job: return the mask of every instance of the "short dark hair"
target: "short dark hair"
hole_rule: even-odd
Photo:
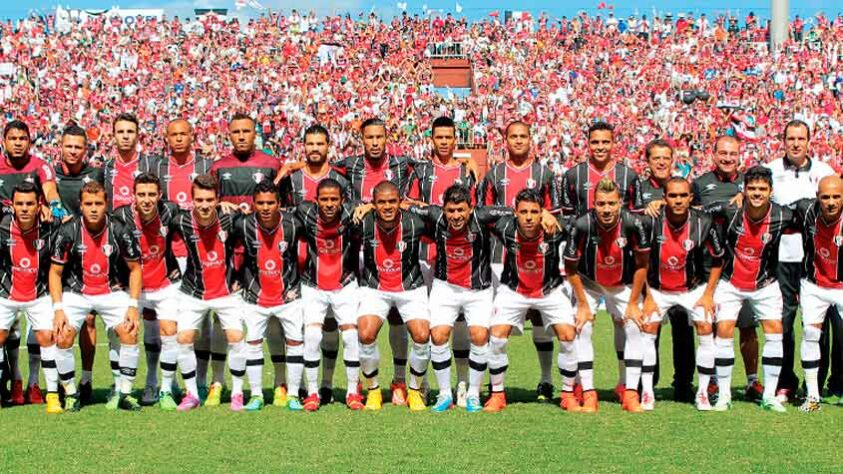
[[[343,197],[342,188],[341,184],[336,180],[332,178],[326,178],[318,183],[316,191],[316,196],[318,197],[322,190],[331,188],[338,189],[340,192],[341,197]]]
[[[31,137],[30,131],[28,125],[24,122],[20,120],[14,120],[7,123],[4,128],[3,135],[4,140],[8,134],[12,130],[18,130],[22,131],[26,133],[28,137]]]
[[[690,190],[691,184],[686,178],[678,176],[671,176],[666,182],[664,187],[665,191],[670,184],[675,183],[681,183],[687,185]]]
[[[133,188],[136,192],[138,184],[155,184],[160,191],[160,182],[159,177],[154,173],[146,172],[142,173],[135,178]]]
[[[375,200],[380,193],[389,190],[393,190],[398,193],[398,188],[395,184],[388,180],[384,180],[377,184],[374,188],[372,194],[373,200]]]
[[[365,120],[362,124],[360,130],[361,134],[367,127],[374,126],[381,126],[386,128],[386,124],[382,119],[373,117]]]
[[[40,195],[40,190],[38,186],[31,182],[26,181],[22,181],[15,186],[12,193],[12,200],[14,200],[14,195],[19,193],[23,194],[27,194],[34,193],[36,196],[36,201]]]
[[[330,135],[327,129],[323,126],[319,124],[314,124],[316,125],[312,125],[305,130],[303,137],[306,140],[307,135],[322,135],[326,138],[326,142],[330,144]]]
[[[786,138],[787,130],[791,128],[797,128],[804,127],[808,134],[808,139],[810,139],[811,134],[811,130],[809,126],[806,122],[802,120],[795,119],[788,122],[785,126],[783,132],[782,139]]]
[[[665,148],[669,149],[671,153],[671,157],[673,157],[673,153],[674,151],[672,146],[666,140],[662,139],[654,139],[647,144],[645,148],[645,157],[648,161],[650,158],[650,154],[654,148]]]
[[[614,127],[610,124],[604,121],[596,121],[590,125],[587,131],[587,137],[591,136],[593,132],[600,131],[606,131],[610,132],[614,137]]]
[[[455,123],[450,117],[444,116],[440,116],[434,120],[431,126],[431,132],[435,131],[436,128],[450,128],[455,131],[456,128]]]
[[[80,136],[84,138],[87,143],[87,137],[86,130],[80,126],[75,124],[70,124],[64,128],[62,133],[62,137],[73,136]]]
[[[773,183],[772,171],[768,168],[760,165],[756,165],[751,168],[745,173],[744,178],[744,183],[746,186],[749,182],[758,180],[765,181],[772,189]]]
[[[504,131],[504,136],[508,136],[509,130],[510,132],[511,127],[518,125],[520,125],[526,127],[528,131],[528,133],[531,133],[530,126],[529,124],[524,121],[520,120],[514,120],[507,124]]]
[[[252,195],[255,196],[260,193],[273,193],[278,200],[280,201],[279,189],[278,188],[271,179],[266,178],[256,185],[253,191]]]
[[[515,200],[515,205],[516,209],[521,202],[527,202],[539,204],[539,206],[542,206],[544,202],[541,195],[536,190],[527,188],[522,190],[516,195]]]
[[[472,202],[470,190],[466,186],[459,184],[454,184],[447,188],[443,196],[443,204],[459,204],[464,202],[471,206]]]
[[[197,176],[194,180],[191,189],[191,193],[196,189],[207,190],[211,190],[217,193],[217,181],[215,177],[209,174],[206,174]]]
[[[118,115],[114,120],[112,126],[112,131],[114,131],[117,123],[122,121],[127,122],[133,123],[137,131],[139,128],[139,121],[137,117],[133,114],[128,112],[123,112]]]
[[[233,122],[241,120],[248,120],[252,122],[253,126],[256,126],[256,121],[250,116],[246,114],[241,112],[236,112],[230,119],[228,123],[229,127]]]
[[[103,193],[105,196],[107,202],[108,196],[105,189],[103,185],[97,181],[89,181],[80,188],[79,195],[80,201],[84,193],[85,194],[94,194]]]

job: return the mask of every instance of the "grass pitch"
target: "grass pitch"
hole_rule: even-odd
[[[510,367],[507,378],[509,406],[502,414],[468,414],[459,409],[442,414],[416,413],[386,404],[380,413],[353,413],[337,402],[314,413],[295,413],[269,406],[259,413],[231,413],[227,404],[215,409],[202,408],[187,414],[162,412],[153,406],[138,413],[107,412],[103,406],[111,379],[106,346],[98,347],[94,379],[98,403],[75,414],[47,416],[40,405],[0,409],[0,471],[5,472],[336,472],[357,471],[380,472],[459,472],[478,471],[517,472],[704,472],[843,472],[843,452],[837,444],[843,420],[843,407],[824,406],[822,412],[806,416],[790,405],[786,414],[767,413],[752,404],[738,401],[729,413],[697,413],[691,405],[671,402],[670,330],[664,331],[661,344],[662,372],[657,392],[660,398],[655,412],[636,415],[625,414],[610,393],[617,375],[609,318],[602,312],[595,327],[596,377],[601,396],[600,411],[595,415],[566,415],[557,405],[534,403],[538,366],[530,336],[512,338],[510,346]],[[391,377],[391,357],[383,330],[381,384],[387,386]],[[736,391],[745,381],[741,361],[737,362],[733,379]],[[271,365],[265,365],[265,395],[270,402]],[[336,386],[344,390],[344,371],[340,360],[335,375]],[[141,388],[146,372],[142,367],[136,384]],[[101,332],[100,343],[107,340]]]

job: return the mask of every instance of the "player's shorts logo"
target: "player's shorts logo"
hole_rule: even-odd
[[[267,271],[274,271],[277,267],[276,263],[274,260],[270,259],[265,261],[264,265],[264,269]]]
[[[185,192],[180,192],[176,194],[176,201],[180,203],[188,202],[187,201],[187,193]]]
[[[101,270],[101,269],[100,265],[96,264],[93,264],[90,268],[90,273],[94,275],[96,275],[100,274]]]
[[[688,239],[684,241],[683,242],[683,247],[686,251],[690,251],[695,247],[695,243],[692,239]]]
[[[130,192],[129,187],[125,186],[121,186],[119,189],[119,191],[120,195],[124,196],[128,196]]]
[[[114,250],[112,245],[108,244],[106,244],[102,246],[103,252],[105,255],[107,257],[111,255],[113,251]]]
[[[20,267],[25,269],[30,267],[31,263],[30,259],[28,258],[22,258],[19,263],[19,265]]]
[[[209,261],[214,262],[218,260],[218,253],[215,251],[210,251],[209,253],[208,251],[207,257]]]
[[[285,241],[281,241],[280,243],[279,241],[278,247],[280,252],[283,253],[287,250],[288,247],[288,243]]]
[[[834,244],[838,247],[839,247],[843,246],[843,235],[836,235],[834,238]]]
[[[621,248],[625,248],[627,244],[627,239],[624,237],[618,237],[620,238],[616,239],[616,244]]]

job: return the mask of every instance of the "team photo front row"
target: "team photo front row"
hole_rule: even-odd
[[[107,409],[140,410],[140,403],[133,395],[143,342],[159,340],[161,376],[156,401],[162,410],[191,411],[210,399],[197,360],[197,343],[205,327],[217,323],[226,340],[232,411],[257,411],[263,408],[264,341],[273,325],[280,326],[284,344],[283,358],[272,355],[273,365],[284,369],[283,395],[272,402],[294,411],[316,411],[331,393],[320,389],[319,371],[329,324],[339,331],[347,380],[346,405],[351,410],[381,410],[379,335],[381,327],[406,327],[409,371],[406,387],[391,384],[392,401],[415,411],[427,410],[427,370],[430,365],[439,392],[430,409],[439,413],[458,405],[473,413],[505,410],[509,337],[522,332],[528,319],[558,341],[557,367],[561,376],[560,407],[568,412],[594,413],[599,409],[594,376],[594,326],[601,306],[611,316],[618,359],[617,396],[626,412],[654,410],[658,333],[669,312],[682,308],[697,337],[695,363],[699,380],[694,402],[699,411],[727,411],[732,405],[731,375],[735,359],[733,336],[740,313],[747,312],[764,330],[762,361],[764,388],[758,404],[767,411],[787,411],[776,390],[783,363],[783,296],[776,278],[780,244],[787,235],[801,234],[804,254],[799,300],[803,322],[801,358],[807,394],[799,409],[808,413],[820,410],[819,364],[821,331],[828,309],[843,305],[841,270],[843,179],[832,175],[819,180],[816,198],[799,200],[791,210],[772,203],[773,171],[759,165],[744,173],[742,198],[727,205],[695,206],[693,185],[683,177],[666,179],[662,207],[655,213],[633,213],[625,205],[625,189],[606,176],[594,185],[591,209],[576,216],[547,209],[547,197],[531,186],[516,193],[512,207],[488,205],[459,180],[445,189],[440,207],[414,200],[389,180],[375,184],[370,204],[348,198],[344,183],[330,177],[319,181],[314,200],[284,206],[276,182],[266,178],[255,185],[249,210],[220,200],[218,179],[206,173],[191,179],[192,210],[162,199],[162,183],[154,172],[137,173],[132,185],[132,203],[109,211],[109,192],[93,179],[79,188],[79,215],[48,219],[42,214],[43,190],[29,181],[15,185],[0,224],[0,347],[24,317],[40,350],[48,413],[74,412],[87,400],[77,382],[74,345],[82,339],[92,314],[101,318],[109,334],[114,385]],[[452,382],[452,339],[461,328],[468,347],[456,359],[460,382],[456,397]],[[481,390],[488,371],[490,396],[481,404]],[[244,396],[244,380],[249,379],[250,398]]]

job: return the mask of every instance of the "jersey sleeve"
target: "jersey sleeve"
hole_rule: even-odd
[[[630,182],[626,191],[626,198],[629,210],[638,211],[643,210],[645,206],[641,186],[641,180],[637,175],[633,173]]]
[[[565,248],[563,256],[566,260],[577,261],[580,259],[584,251],[586,240],[588,237],[588,227],[587,223],[588,215],[584,215],[576,220],[568,226],[568,231]]]
[[[552,212],[556,213],[560,212],[561,206],[561,202],[559,196],[559,190],[556,179],[553,173],[546,169],[544,188],[545,208]]]
[[[421,196],[420,188],[419,177],[417,173],[417,169],[415,167],[409,176],[409,186],[406,195],[407,198],[419,201]]]
[[[333,170],[334,170],[341,175],[347,178],[348,176],[348,169],[350,158],[346,157],[332,163],[331,165]]]
[[[285,207],[292,207],[295,202],[292,195],[293,190],[292,185],[292,180],[290,175],[286,175],[281,181],[278,188],[281,199],[281,205]]]
[[[67,261],[69,257],[69,253],[75,239],[75,231],[76,221],[72,220],[61,225],[55,234],[51,254],[52,261],[57,264],[64,265]]]
[[[475,208],[474,213],[480,223],[485,225],[496,224],[500,219],[513,216],[513,209],[503,206],[487,206],[480,208]]]
[[[630,215],[630,230],[634,245],[635,251],[649,251],[652,244],[651,235],[652,237],[653,220],[651,217],[644,215]]]
[[[38,166],[36,171],[39,178],[42,184],[50,182],[55,183],[56,178],[55,171],[48,163],[41,161]]]
[[[701,222],[705,227],[705,241],[706,247],[710,255],[715,258],[719,258],[723,256],[725,252],[723,242],[722,228],[709,216],[703,215],[701,218]]]
[[[799,200],[795,204],[792,213],[792,220],[788,227],[799,230],[804,229],[806,216],[817,201],[815,199],[807,198]]]
[[[486,174],[476,190],[476,196],[477,206],[487,206],[494,205],[496,201],[496,195],[494,185],[493,174],[492,170],[486,173]]]
[[[576,211],[576,191],[573,187],[573,182],[574,180],[572,174],[576,172],[577,168],[574,167],[563,174],[557,186],[557,191],[560,201],[560,206],[563,213],[572,214]]]
[[[125,260],[130,261],[135,261],[140,259],[141,255],[140,245],[138,239],[133,231],[135,227],[126,224],[121,220],[115,220],[114,223],[113,229],[115,233],[115,239]]]
[[[424,206],[419,206],[413,205],[408,208],[408,212],[414,215],[423,221],[427,225],[434,223],[442,213],[441,209],[437,206],[432,205]]]

